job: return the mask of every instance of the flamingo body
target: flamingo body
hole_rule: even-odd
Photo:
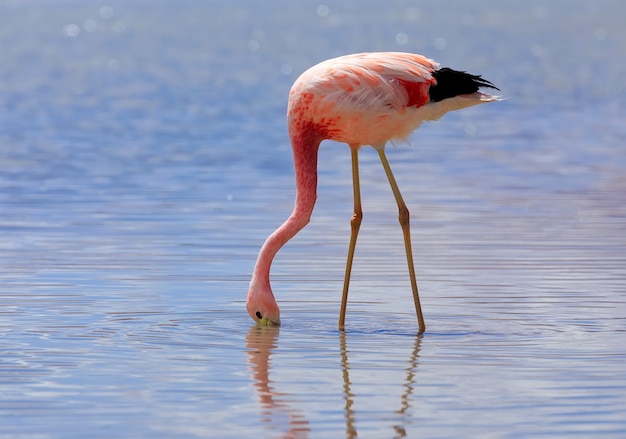
[[[420,55],[395,52],[382,52],[348,55],[322,62],[305,71],[294,83],[290,92],[287,116],[296,173],[296,201],[292,215],[266,241],[259,254],[250,285],[247,300],[247,308],[251,317],[261,324],[280,324],[279,309],[270,287],[269,274],[272,260],[279,249],[308,223],[316,200],[317,174],[317,154],[320,142],[325,139],[347,143],[352,151],[355,206],[339,327],[342,328],[353,254],[362,214],[361,212],[357,152],[362,145],[370,145],[377,149],[398,203],[417,312],[421,333],[424,329],[414,275],[407,212],[383,151],[387,142],[406,139],[423,121],[440,119],[446,112],[496,100],[496,97],[479,92],[480,87],[497,88],[481,77],[445,68],[441,70],[437,63]]]

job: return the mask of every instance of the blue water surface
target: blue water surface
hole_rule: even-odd
[[[454,437],[626,437],[626,100],[624,2],[616,0],[568,0],[515,2],[446,0],[437,2],[391,1],[179,1],[7,0],[0,9],[0,438],[152,437],[156,438],[329,437]],[[381,50],[419,52],[451,67],[477,73],[497,84],[506,100],[454,113],[420,128],[408,143],[388,147],[388,156],[411,213],[417,275],[428,331],[418,337],[395,202],[374,150],[364,147],[360,153],[364,216],[353,272],[346,333],[336,329],[352,205],[350,156],[347,146],[327,141],[320,148],[318,202],[311,223],[280,251],[272,268],[272,284],[282,311],[282,328],[255,328],[244,309],[247,286],[258,251],[265,238],[288,216],[294,203],[293,164],[285,120],[287,94],[295,78],[310,65],[340,54]]]

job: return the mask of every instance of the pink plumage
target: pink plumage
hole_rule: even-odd
[[[441,70],[437,63],[420,55],[394,52],[350,54],[322,62],[305,71],[295,82],[290,92],[288,110],[288,125],[293,150],[296,175],[296,201],[292,215],[266,241],[259,254],[250,285],[247,300],[247,308],[252,318],[261,324],[280,324],[279,309],[270,287],[269,274],[272,261],[277,251],[308,223],[316,198],[317,174],[317,154],[320,142],[325,139],[347,143],[351,148],[355,207],[355,213],[351,222],[352,228],[339,323],[339,327],[343,329],[352,261],[362,215],[361,210],[358,168],[358,149],[364,145],[371,145],[377,150],[398,204],[420,332],[425,330],[415,278],[410,240],[409,215],[384,153],[384,146],[389,141],[406,139],[423,121],[438,119],[449,111],[496,100],[496,97],[478,92],[479,87],[497,88],[481,77],[446,68]]]

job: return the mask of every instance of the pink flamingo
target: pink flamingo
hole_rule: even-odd
[[[270,266],[278,250],[309,222],[316,201],[318,148],[322,140],[327,139],[348,143],[351,152],[354,200],[354,213],[351,220],[351,230],[338,327],[344,330],[349,283],[354,252],[362,217],[359,180],[358,153],[361,146],[369,145],[376,149],[399,208],[399,221],[402,228],[409,273],[420,333],[425,332],[425,324],[420,304],[413,260],[410,235],[409,214],[387,160],[384,148],[389,140],[404,140],[424,121],[437,120],[449,111],[498,100],[498,97],[478,92],[481,87],[497,88],[491,82],[465,72],[440,67],[437,63],[418,54],[384,52],[354,54],[327,60],[308,69],[294,83],[290,92],[287,117],[295,164],[296,196],[294,209],[288,219],[267,238],[259,253],[250,284],[247,299],[247,309],[251,317],[261,325],[280,325],[280,312],[270,286]]]

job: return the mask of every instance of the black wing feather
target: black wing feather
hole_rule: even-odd
[[[444,67],[432,73],[437,83],[429,88],[430,102],[436,102],[459,95],[476,93],[482,87],[492,88],[498,90],[500,90],[489,81],[484,79],[478,75],[473,75],[463,71],[459,71]]]

